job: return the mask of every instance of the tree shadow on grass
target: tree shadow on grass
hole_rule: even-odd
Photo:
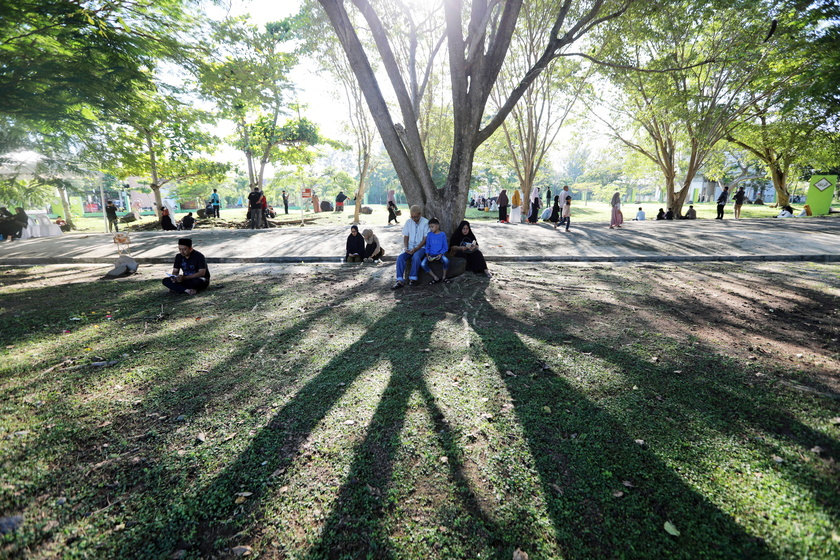
[[[549,354],[565,339],[576,352],[591,352],[598,349],[561,331],[546,341],[545,330],[515,321],[496,310],[488,299],[482,307],[483,321],[490,325],[501,324],[504,328],[476,326],[475,333],[499,371],[513,362],[512,372],[517,376],[504,376],[505,384],[516,406],[514,410],[536,463],[559,548],[563,556],[578,558],[611,557],[626,555],[638,557],[695,557],[699,554],[736,558],[773,556],[760,539],[753,537],[705,497],[687,484],[673,469],[644,445],[637,444],[638,435],[627,432],[624,423],[570,383],[568,377],[578,373],[572,369],[559,375],[521,337],[534,337]],[[673,522],[683,534],[677,539],[669,536],[663,529],[665,521]],[[605,360],[614,357],[605,352]]]

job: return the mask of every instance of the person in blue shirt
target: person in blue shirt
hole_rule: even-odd
[[[217,192],[217,189],[213,189],[213,193],[211,194],[210,201],[211,206],[212,205],[214,217],[219,219],[220,215],[220,198]]]
[[[446,278],[449,262],[445,254],[449,250],[446,234],[440,231],[440,224],[438,219],[433,218],[428,222],[430,231],[426,237],[425,250],[425,256],[421,262],[421,266],[423,270],[431,275],[433,279],[429,284],[435,284],[443,280],[446,284],[452,281]],[[429,261],[441,260],[443,268],[442,278],[438,278],[436,274],[430,268]]]

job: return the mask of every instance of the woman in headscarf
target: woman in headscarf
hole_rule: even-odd
[[[611,216],[610,229],[616,228],[620,228],[623,221],[623,215],[620,209],[621,203],[621,197],[619,192],[615,192],[611,200],[610,204],[612,208],[611,212]]]
[[[353,225],[351,228],[351,232],[347,240],[345,262],[362,262],[365,254],[365,240],[359,233],[357,225]]]
[[[364,255],[365,262],[371,262],[378,259],[381,259],[385,253],[378,239],[370,229],[366,229],[362,231],[362,236],[366,243]]]
[[[476,273],[483,273],[490,278],[492,275],[488,269],[482,253],[478,248],[478,243],[472,231],[468,221],[462,221],[451,237],[449,245],[451,255],[463,258],[467,261],[466,269]]]
[[[554,224],[554,228],[556,229],[560,220],[560,198],[558,194],[554,199],[551,213],[548,220],[548,221]]]
[[[506,189],[502,189],[499,195],[497,200],[499,213],[499,223],[508,223],[507,215],[509,202],[507,194]]]
[[[528,223],[533,224],[538,223],[539,215],[540,203],[541,205],[539,189],[538,187],[534,187],[531,192],[530,201],[530,210],[528,218]]]
[[[398,225],[397,214],[398,209],[396,204],[395,195],[395,190],[389,190],[387,200],[387,207],[389,215],[388,224],[389,226],[393,220]]]
[[[321,211],[319,198],[316,193],[315,194],[313,191],[311,199],[314,213],[320,213]]]
[[[521,196],[519,190],[515,190],[511,198],[511,212],[510,216],[509,223],[519,224],[521,221],[521,207],[522,201]]]
[[[166,231],[172,230],[176,230],[177,228],[173,223],[173,222],[168,209],[164,207],[162,210],[160,221],[162,229]]]

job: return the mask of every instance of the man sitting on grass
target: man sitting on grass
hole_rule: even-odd
[[[179,253],[175,258],[172,273],[162,280],[163,284],[173,293],[195,295],[198,291],[208,288],[210,276],[204,255],[192,249],[192,238],[182,238],[178,240]]]

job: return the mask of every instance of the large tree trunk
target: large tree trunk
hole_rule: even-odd
[[[360,224],[360,212],[366,187],[367,176],[369,171],[371,157],[369,151],[366,151],[363,157],[362,169],[360,171],[360,175],[358,187],[355,199],[356,199],[354,213],[354,224]]]
[[[773,184],[777,197],[777,206],[781,207],[789,204],[790,198],[790,193],[786,184],[787,174],[776,162],[768,166]]]
[[[64,218],[67,224],[71,229],[75,229],[75,226],[72,220],[71,210],[67,194],[66,189],[62,187],[58,187],[58,190],[64,213]]]
[[[402,122],[393,119],[363,45],[346,10],[347,3],[342,0],[318,0],[327,14],[363,92],[373,118],[409,203],[420,205],[427,217],[438,217],[444,232],[451,233],[465,214],[475,150],[495,132],[534,80],[554,58],[562,55],[564,47],[576,41],[598,24],[620,16],[627,8],[627,3],[620,4],[613,13],[603,14],[604,0],[598,0],[581,10],[577,21],[566,21],[571,3],[565,3],[558,11],[548,36],[548,41],[539,60],[530,68],[492,118],[485,120],[484,110],[508,50],[523,0],[499,2],[473,1],[468,11],[460,0],[446,0],[443,4],[451,88],[454,131],[449,171],[445,185],[440,188],[433,183],[418,126],[417,108],[389,39],[387,29],[369,0],[351,0],[365,19],[395,95]],[[409,74],[411,91],[417,91],[415,78]]]
[[[155,210],[158,220],[160,220],[162,209],[162,199],[160,189],[156,156],[155,148],[151,132],[148,130],[144,130],[147,146],[149,153],[150,164],[151,182],[150,187],[153,192],[156,206]]]

